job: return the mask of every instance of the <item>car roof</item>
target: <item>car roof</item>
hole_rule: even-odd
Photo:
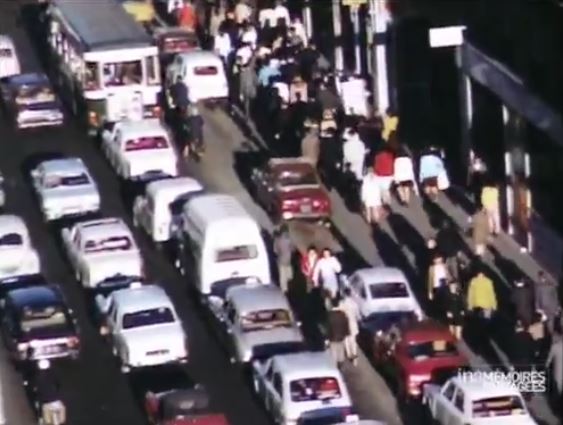
[[[235,306],[238,311],[243,314],[258,310],[281,309],[289,309],[289,305],[285,296],[277,286],[273,285],[255,284],[257,285],[248,285],[234,286],[227,291],[227,297]]]
[[[340,376],[339,371],[333,360],[327,352],[302,352],[300,353],[277,355],[272,358],[278,369],[286,379],[302,379],[326,376]]]
[[[0,231],[4,230],[5,228],[13,230],[20,234],[24,233],[28,233],[27,227],[23,219],[17,215],[5,214],[0,214]]]
[[[46,174],[79,174],[84,172],[88,172],[87,168],[81,159],[76,157],[68,157],[70,158],[57,159],[49,160],[41,162],[40,166]]]
[[[232,221],[237,219],[252,220],[252,218],[237,199],[231,195],[210,193],[199,196],[188,201],[184,208],[184,212],[192,216],[197,216],[198,225],[205,228],[209,223],[213,223],[225,220]]]
[[[147,134],[157,136],[163,136],[168,138],[168,133],[166,129],[158,118],[147,118],[149,119],[135,120],[124,120],[119,122],[119,128],[126,137],[133,135],[134,136],[143,136]]]
[[[55,304],[61,304],[63,301],[62,294],[59,287],[56,285],[49,284],[47,285],[41,285],[12,290],[7,293],[7,297],[12,301],[14,305],[22,307],[29,306],[31,307],[36,306],[41,306]]]
[[[7,79],[11,84],[18,85],[31,85],[40,83],[43,84],[50,85],[48,77],[42,73],[26,73],[24,74],[20,74],[8,77]]]
[[[89,237],[96,238],[107,235],[107,234],[115,236],[127,236],[133,240],[134,239],[131,231],[125,222],[120,218],[114,217],[116,218],[108,218],[84,221],[76,223],[76,227],[79,228],[82,236],[87,238]]]
[[[160,287],[156,285],[145,285],[138,288],[128,288],[118,290],[112,293],[112,297],[122,311],[138,311],[170,306],[172,308],[172,302],[164,290]]]
[[[197,64],[208,65],[213,61],[213,64],[222,62],[221,61],[220,57],[216,54],[210,51],[198,50],[195,51],[185,52],[178,55],[185,61],[192,64],[197,65]]]
[[[446,326],[434,320],[426,320],[411,322],[401,331],[401,338],[408,343],[426,342],[442,340],[447,341],[455,341],[455,337]]]
[[[359,269],[354,272],[354,275],[359,276],[365,284],[373,284],[395,282],[402,282],[409,283],[404,273],[400,269],[392,267],[373,267],[371,268],[367,268]]]
[[[177,177],[173,178],[158,180],[152,182],[147,185],[146,191],[148,195],[153,196],[162,193],[179,193],[179,194],[203,189],[203,187],[199,181],[190,177]]]
[[[510,382],[501,378],[492,380],[490,379],[479,379],[475,372],[467,372],[474,374],[467,378],[456,376],[451,380],[454,382],[463,390],[466,396],[473,400],[478,400],[482,399],[506,396],[519,396],[521,395],[517,388]]]

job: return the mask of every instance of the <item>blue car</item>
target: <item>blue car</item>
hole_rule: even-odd
[[[62,106],[53,89],[46,75],[39,73],[28,73],[8,77],[0,80],[0,91],[2,98],[4,109],[9,118],[13,120],[14,126],[18,129],[52,126],[58,126],[63,124],[64,118]]]

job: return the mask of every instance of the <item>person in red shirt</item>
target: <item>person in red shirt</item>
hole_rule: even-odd
[[[306,280],[307,290],[309,291],[314,287],[313,278],[313,274],[317,263],[319,259],[319,254],[317,250],[314,246],[309,246],[306,253],[302,254],[300,264],[301,271],[304,276]]]
[[[391,187],[393,183],[394,173],[394,166],[395,154],[389,147],[385,147],[375,155],[373,167],[376,178],[380,186],[383,204],[389,205],[391,200]]]
[[[196,25],[197,20],[195,7],[193,5],[190,0],[186,0],[181,8],[178,9],[178,13],[177,20],[179,26],[185,28],[190,31],[195,31]]]

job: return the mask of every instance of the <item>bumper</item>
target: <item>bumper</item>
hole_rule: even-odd
[[[304,220],[326,220],[326,221],[330,220],[330,214],[323,212],[312,212],[308,213],[300,212],[294,212],[286,211],[282,213],[282,219],[287,220],[299,219]]]
[[[176,173],[173,174],[162,171],[149,171],[139,174],[131,175],[129,178],[130,181],[135,182],[147,183],[152,181],[169,178],[174,177]]]
[[[46,219],[49,221],[53,221],[65,219],[74,219],[81,218],[85,216],[89,216],[89,215],[98,213],[100,210],[99,206],[95,208],[82,210],[78,211],[68,212],[60,211],[56,211],[48,215],[46,213]]]
[[[142,361],[134,362],[122,365],[121,370],[124,373],[128,373],[132,370],[137,369],[141,369],[147,367],[159,366],[163,365],[176,364],[188,364],[188,356],[184,356],[186,357],[182,357],[166,360],[156,359],[153,361],[149,361],[145,357]]]
[[[63,117],[55,119],[40,119],[25,121],[16,121],[17,128],[20,129],[38,128],[43,127],[61,126],[64,122]]]

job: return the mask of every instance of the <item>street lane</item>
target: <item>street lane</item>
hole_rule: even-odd
[[[57,129],[15,132],[4,119],[0,126],[0,141],[2,148],[0,166],[6,177],[7,211],[22,216],[28,225],[34,242],[39,250],[45,275],[52,281],[60,282],[79,320],[83,346],[81,358],[76,365],[59,368],[63,398],[68,407],[69,423],[82,425],[97,424],[140,424],[144,422],[134,402],[125,378],[120,373],[107,345],[102,341],[88,316],[83,291],[73,279],[73,275],[51,232],[43,222],[32,194],[22,175],[22,166],[25,159],[39,152],[59,152],[82,157],[99,186],[102,198],[102,208],[105,215],[124,217],[130,224],[130,217],[121,198],[118,181],[93,142],[69,120],[64,127]],[[233,424],[268,424],[269,420],[256,402],[238,369],[232,366],[202,320],[196,307],[187,297],[186,285],[164,257],[143,236],[135,234],[145,258],[149,277],[160,282],[173,298],[190,337],[191,360],[188,368],[192,376],[207,388],[218,409],[226,412]],[[19,12],[16,2],[0,2],[0,29],[14,38],[21,58],[24,71],[37,71],[39,62],[18,18]],[[19,424],[15,416],[9,423]]]

